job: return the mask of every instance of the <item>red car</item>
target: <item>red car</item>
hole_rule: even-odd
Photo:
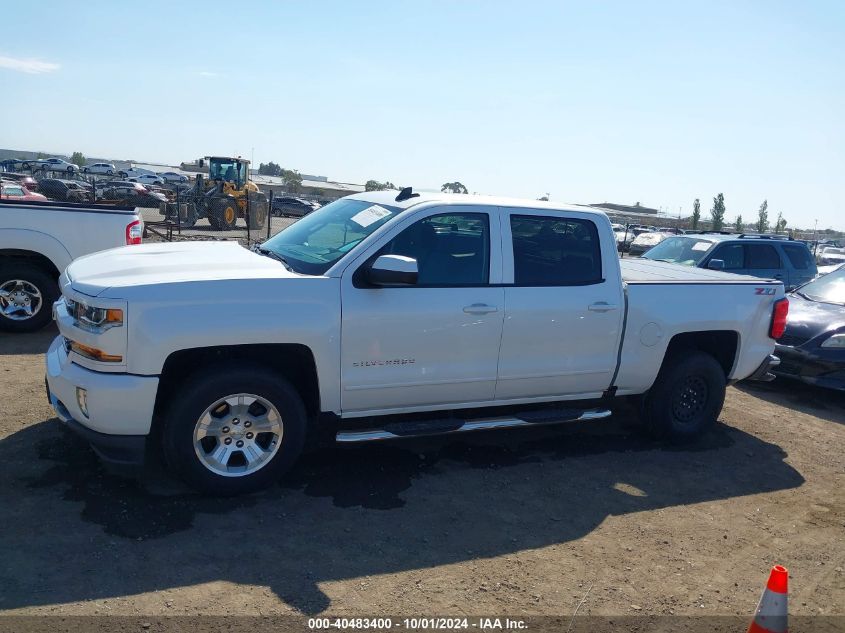
[[[32,176],[18,173],[0,173],[0,179],[7,181],[14,181],[18,184],[22,185],[31,191],[35,191],[37,189],[38,183]]]
[[[27,188],[20,184],[11,182],[3,182],[0,186],[0,199],[7,200],[42,201],[46,201],[47,197],[39,193],[29,191]]]

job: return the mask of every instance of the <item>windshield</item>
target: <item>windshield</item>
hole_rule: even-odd
[[[712,245],[712,241],[697,238],[685,237],[670,237],[645,253],[642,257],[650,259],[692,266],[696,266],[701,262]]]
[[[821,302],[845,305],[845,269],[840,269],[820,277],[800,287],[797,291],[799,294],[811,300]]]
[[[294,271],[307,274],[321,275],[327,271],[332,265],[373,232],[401,212],[400,208],[373,204],[367,201],[342,198],[307,215],[262,244],[261,249],[269,250],[282,257]]]
[[[233,159],[211,159],[209,166],[209,178],[213,180],[222,180],[230,182],[238,182],[242,183],[246,181],[246,163],[237,161]]]

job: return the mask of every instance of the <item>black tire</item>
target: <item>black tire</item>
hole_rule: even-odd
[[[665,360],[653,386],[643,400],[642,413],[646,428],[652,436],[681,442],[691,440],[705,433],[713,428],[721,412],[725,397],[726,379],[723,369],[713,356],[699,351],[687,350],[677,352]]]
[[[307,418],[304,405],[296,390],[282,377],[271,370],[244,363],[213,366],[192,375],[178,390],[166,409],[163,422],[162,437],[164,456],[170,468],[192,487],[207,494],[229,496],[244,494],[261,489],[277,481],[295,462],[302,452],[306,436]],[[252,394],[267,400],[278,410],[282,421],[281,441],[275,454],[255,472],[238,476],[226,476],[214,472],[201,461],[194,446],[194,430],[203,412],[222,398],[239,393]]]
[[[107,175],[109,176],[113,176],[114,174],[113,170],[107,170]]]
[[[40,296],[40,301],[32,316],[15,319],[0,313],[0,330],[17,333],[33,332],[42,328],[52,320],[52,305],[58,298],[60,293],[57,281],[55,277],[40,267],[31,263],[11,260],[7,263],[0,263],[0,290],[10,290],[11,281],[19,280],[32,285],[37,291]],[[9,306],[12,299],[0,297],[0,310],[4,310]]]
[[[249,228],[253,230],[259,230],[265,227],[268,215],[268,203],[264,194],[250,194],[249,199]]]
[[[212,227],[216,230],[232,230],[236,228],[238,212],[238,206],[234,197],[228,196],[214,200],[210,206],[209,213],[209,221]]]
[[[186,229],[192,228],[198,220],[198,212],[195,204],[191,202],[192,203],[187,203],[187,211],[186,216],[181,222],[181,228]]]

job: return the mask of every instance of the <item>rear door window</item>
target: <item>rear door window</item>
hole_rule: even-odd
[[[773,269],[781,268],[781,263],[780,258],[775,248],[768,244],[745,244],[746,254],[747,268],[752,270]]]
[[[514,283],[518,285],[543,286],[585,285],[602,282],[601,252],[598,234],[595,224],[588,220],[542,216],[512,215],[511,223],[514,263]]]

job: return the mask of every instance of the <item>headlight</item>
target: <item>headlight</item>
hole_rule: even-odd
[[[83,329],[93,332],[102,332],[113,327],[119,327],[123,325],[124,319],[122,310],[113,308],[102,308],[86,304],[80,301],[74,302],[66,299],[70,313],[73,317],[74,325]]]
[[[845,334],[837,334],[828,338],[828,339],[821,343],[820,347],[825,348],[841,349],[845,349]]]

